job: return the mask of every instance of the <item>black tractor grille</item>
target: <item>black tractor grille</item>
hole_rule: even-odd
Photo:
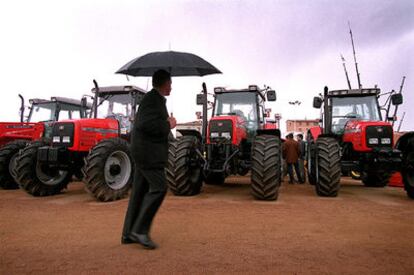
[[[393,134],[393,130],[391,126],[367,126],[366,131],[366,143],[368,147],[390,147],[392,146]]]
[[[220,140],[227,140],[231,141],[232,140],[233,132],[232,133],[233,128],[232,121],[230,120],[212,120],[209,125],[210,133],[210,139],[211,141]]]
[[[74,142],[74,124],[72,123],[55,123],[53,127],[52,134],[52,142],[53,146],[58,146],[69,147],[73,146]]]

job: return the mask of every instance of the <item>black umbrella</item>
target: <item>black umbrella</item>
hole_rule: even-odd
[[[115,73],[133,76],[152,76],[154,72],[160,69],[163,69],[169,72],[173,76],[202,76],[211,74],[222,73],[211,64],[198,56],[190,53],[170,51],[164,52],[155,52],[144,55],[134,59],[123,66]]]

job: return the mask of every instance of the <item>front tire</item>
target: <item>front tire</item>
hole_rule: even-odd
[[[264,135],[255,137],[252,147],[252,160],[251,183],[251,190],[252,194],[256,199],[270,201],[278,199],[279,188],[281,184],[281,142],[278,136]]]
[[[13,176],[17,157],[20,150],[24,148],[27,145],[28,141],[24,140],[15,140],[17,141],[10,142],[3,146],[0,150],[0,188],[8,190],[14,189],[18,189],[19,187]]]
[[[84,175],[83,180],[86,190],[94,196],[97,200],[105,202],[118,200],[126,197],[132,185],[134,169],[134,164],[132,160],[129,144],[125,140],[118,138],[110,138],[102,141],[95,145],[85,159],[85,164],[83,170]]]
[[[30,144],[22,150],[20,152],[16,160],[15,176],[20,187],[28,193],[34,196],[49,196],[58,194],[67,187],[71,179],[72,174],[68,171],[51,168],[46,165],[37,162],[37,156],[38,148],[39,148],[48,144],[42,141],[37,141]]]
[[[406,191],[409,198],[414,199],[414,138],[411,138],[403,151],[403,168],[401,172],[404,184],[404,187]]]
[[[174,195],[179,196],[191,196],[199,194],[201,192],[202,182],[202,168],[200,162],[200,158],[196,151],[199,147],[199,140],[193,136],[183,136],[174,141],[170,142],[169,147],[168,164],[166,170],[168,186]]]
[[[316,192],[318,196],[327,197],[336,197],[340,188],[341,168],[340,148],[338,142],[334,138],[328,137],[319,137],[316,143],[317,149],[317,164],[315,164],[317,168],[317,177],[315,187],[316,185]]]

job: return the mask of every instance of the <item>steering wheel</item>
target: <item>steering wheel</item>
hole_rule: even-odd
[[[351,112],[347,114],[344,116],[351,119],[360,119],[362,118],[360,114]]]

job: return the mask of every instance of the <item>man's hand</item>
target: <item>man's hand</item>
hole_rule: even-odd
[[[170,129],[174,129],[175,128],[177,123],[175,117],[174,118],[171,112],[171,116],[167,119],[170,125]]]

